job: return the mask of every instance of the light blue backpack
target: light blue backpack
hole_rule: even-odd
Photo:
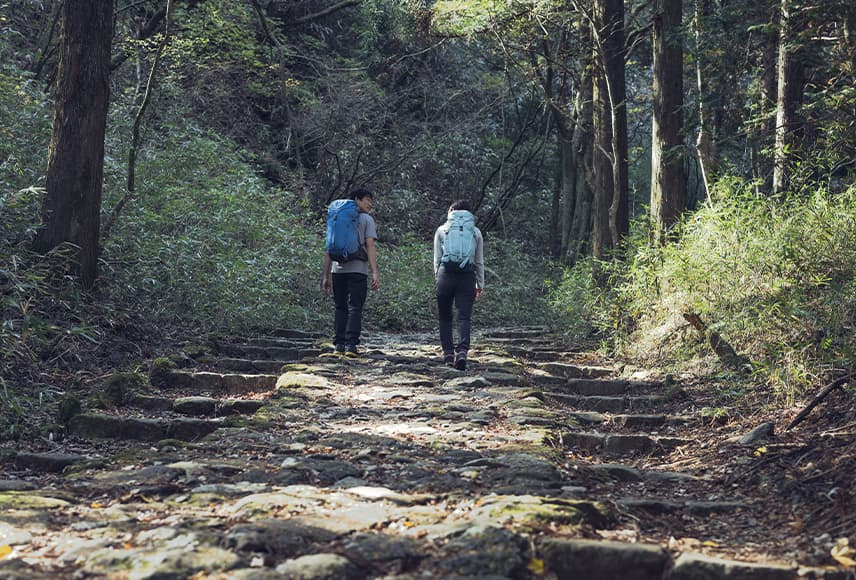
[[[454,272],[464,271],[472,268],[466,268],[474,261],[476,246],[475,221],[473,214],[466,210],[451,211],[444,226],[445,237],[441,262],[447,271]]]

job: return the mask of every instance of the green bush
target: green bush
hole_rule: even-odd
[[[810,384],[824,378],[833,368],[848,368],[853,364],[855,341],[852,331],[856,316],[856,186],[836,196],[820,189],[807,197],[796,197],[783,201],[756,197],[751,183],[723,179],[716,192],[717,202],[690,215],[682,225],[679,240],[663,247],[652,247],[640,237],[631,242],[626,262],[607,266],[613,283],[607,291],[586,284],[586,264],[576,267],[551,292],[551,301],[563,315],[590,319],[597,329],[608,332],[614,346],[629,354],[650,357],[657,354],[663,364],[675,364],[710,352],[695,331],[690,331],[682,314],[696,312],[708,326],[751,360],[757,373],[785,400],[792,400]]]
[[[209,328],[244,330],[255,327],[294,326],[317,326],[320,303],[316,290],[320,268],[320,228],[290,193],[272,189],[258,176],[233,144],[189,124],[168,127],[169,131],[160,135],[157,144],[144,151],[138,162],[138,195],[127,205],[104,249],[104,284],[114,299],[133,304],[152,320]],[[106,213],[118,196],[107,197]]]

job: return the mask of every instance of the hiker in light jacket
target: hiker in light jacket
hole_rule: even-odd
[[[466,370],[470,345],[471,315],[474,302],[482,296],[484,285],[483,236],[479,229],[475,227],[470,205],[468,201],[460,200],[453,203],[449,208],[447,222],[437,228],[434,238],[434,256],[433,263],[436,281],[436,293],[438,309],[439,331],[444,363],[459,370]],[[449,256],[454,253],[452,248],[447,247],[447,239],[459,234],[449,234],[450,223],[458,219],[467,224],[465,232],[472,238],[464,241],[470,244],[469,255],[465,257],[463,266],[458,263],[456,258]],[[453,305],[457,315],[457,344],[453,339]]]

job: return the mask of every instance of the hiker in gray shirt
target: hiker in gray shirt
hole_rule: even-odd
[[[325,251],[322,267],[321,287],[325,295],[332,289],[335,306],[335,337],[334,341],[337,353],[353,356],[359,356],[357,346],[360,342],[362,315],[363,307],[367,297],[368,278],[371,273],[371,290],[379,290],[379,280],[375,244],[377,237],[375,222],[370,214],[373,204],[373,193],[361,188],[351,192],[350,197],[355,200],[359,210],[358,235],[360,247],[365,249],[365,259],[356,259],[341,263],[332,260],[329,254]]]

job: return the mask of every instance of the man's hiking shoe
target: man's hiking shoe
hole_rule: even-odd
[[[346,353],[346,349],[345,345],[336,345],[335,348],[335,353],[340,355],[344,355]]]
[[[356,346],[349,346],[346,351],[344,355],[350,358],[356,358],[360,356],[360,354]]]
[[[443,360],[443,364],[450,367],[453,367],[455,363],[455,360],[453,355],[449,354],[450,355],[444,355]]]
[[[454,368],[462,371],[466,370],[467,366],[467,358],[464,356],[458,356],[455,360],[454,364]]]

